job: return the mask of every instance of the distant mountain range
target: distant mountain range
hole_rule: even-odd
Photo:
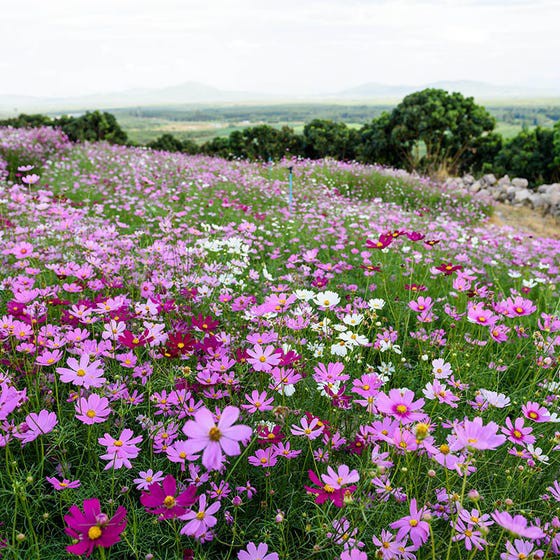
[[[468,96],[473,96],[481,100],[488,99],[515,98],[560,97],[560,88],[533,88],[497,85],[483,82],[471,81],[442,81],[421,85],[390,85],[372,82],[335,92],[313,95],[279,95],[250,92],[224,90],[196,82],[187,82],[170,87],[147,89],[133,89],[122,91],[70,97],[36,97],[25,95],[0,95],[0,110],[4,113],[15,113],[23,111],[78,111],[87,109],[190,104],[202,104],[211,105],[231,103],[273,103],[294,101],[305,102],[365,101],[363,102],[390,101],[396,102],[407,94],[429,87],[445,89],[449,91],[458,91]]]

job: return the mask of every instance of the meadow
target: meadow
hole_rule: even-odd
[[[552,558],[560,554],[559,305],[560,241],[490,224],[492,201],[454,195],[429,179],[386,168],[330,161],[285,160],[276,164],[247,163],[96,143],[72,145],[57,129],[0,129],[0,557],[4,560],[58,560],[77,556],[116,560],[204,559],[275,560],[284,559],[365,560],[369,559],[500,560]],[[288,169],[293,168],[293,201],[288,194]]]

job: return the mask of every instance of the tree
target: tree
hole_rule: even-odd
[[[183,143],[178,139],[172,135],[168,133],[166,133],[157,138],[153,141],[147,144],[147,148],[148,147],[154,150],[164,151],[169,152],[183,152]]]
[[[532,130],[523,130],[516,136],[507,142],[496,156],[495,163],[496,172],[525,178],[532,184],[537,184],[541,182],[551,182],[560,178],[560,161],[555,146],[555,130],[537,127]]]
[[[377,119],[373,119],[371,123],[364,125],[359,131],[360,138],[357,149],[357,157],[360,162],[373,164],[374,163],[396,167],[404,166],[406,163],[403,158],[404,154],[392,140],[391,129],[392,124],[391,119],[391,114],[387,112],[383,112]]]
[[[313,159],[317,159],[327,157],[332,157],[339,160],[351,160],[355,159],[360,136],[358,132],[349,128],[346,124],[329,120],[315,119],[305,125],[303,131],[303,141],[305,156]]]
[[[105,112],[95,111],[93,112],[87,112],[83,115],[76,117],[64,116],[54,121],[55,126],[60,126],[72,142],[97,141],[106,141],[112,144],[126,144],[128,140],[127,135],[121,128],[113,114]]]
[[[461,93],[449,93],[444,90],[429,88],[406,96],[391,114],[391,142],[399,147],[407,166],[411,169],[434,174],[442,172],[456,174],[469,151],[484,133],[492,131],[495,125],[495,121],[484,107],[476,105],[472,97],[465,98]]]

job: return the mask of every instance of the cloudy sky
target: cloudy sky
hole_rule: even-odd
[[[5,0],[0,18],[0,94],[21,94],[43,96],[66,96],[143,87],[156,88],[193,80],[224,89],[278,93],[329,93],[368,82],[419,85],[440,80],[478,80],[492,83],[554,88],[560,93],[560,0],[139,0]]]

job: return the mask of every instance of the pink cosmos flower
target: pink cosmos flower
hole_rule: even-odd
[[[129,429],[124,429],[117,440],[107,433],[102,437],[97,439],[100,445],[106,446],[107,452],[99,457],[102,459],[109,461],[103,470],[107,470],[111,468],[118,469],[124,466],[127,468],[133,468],[129,460],[136,458],[140,452],[140,448],[135,445],[143,440],[142,436],[133,437],[133,432]]]
[[[415,548],[418,548],[428,540],[429,534],[429,524],[422,519],[427,510],[424,506],[418,510],[416,499],[412,499],[410,503],[410,514],[390,524],[390,527],[394,529],[398,529],[397,535],[397,539],[401,540],[408,535],[412,541]]]
[[[14,437],[21,440],[22,443],[28,443],[34,440],[41,435],[51,432],[58,423],[56,413],[45,410],[42,410],[38,413],[31,413],[26,416],[23,426],[26,428],[19,432],[14,432]]]
[[[147,490],[151,484],[163,481],[163,471],[158,471],[155,473],[151,468],[147,471],[140,471],[137,478],[133,480],[134,483],[139,490]]]
[[[344,550],[340,556],[340,560],[368,560],[367,554],[359,549],[353,548],[354,549]]]
[[[551,418],[549,411],[545,407],[540,405],[536,402],[528,402],[522,406],[522,412],[525,417],[535,422],[539,423],[543,423],[548,422]]]
[[[382,530],[380,537],[373,536],[372,539],[373,544],[378,547],[376,553],[378,557],[384,560],[394,560],[400,557],[400,551],[404,548],[406,541],[397,540],[393,534],[386,530]]]
[[[247,363],[251,364],[255,371],[269,371],[280,363],[280,354],[275,352],[274,346],[270,345],[263,348],[260,344],[256,344],[253,349],[247,349],[248,358],[247,359]]]
[[[248,459],[249,463],[254,466],[266,468],[272,467],[276,465],[277,461],[276,453],[272,447],[265,449],[260,449],[256,450],[254,455],[250,456]]]
[[[79,480],[73,481],[67,480],[69,479],[64,479],[60,482],[57,478],[51,477],[46,477],[47,482],[49,482],[54,488],[54,489],[58,491],[68,489],[74,489],[80,487],[81,483]]]
[[[424,413],[420,412],[425,400],[421,398],[414,401],[415,396],[414,392],[408,389],[391,389],[388,396],[381,391],[377,397],[376,405],[379,412],[392,416],[404,424],[412,423],[424,417]]]
[[[78,539],[78,543],[67,546],[66,550],[73,554],[90,556],[96,547],[107,548],[120,541],[120,535],[126,527],[126,509],[120,505],[112,518],[101,512],[100,503],[97,498],[83,500],[83,512],[75,505],[71,506],[69,513],[63,517],[68,526],[64,531],[73,538]]]
[[[456,451],[467,448],[481,450],[495,449],[504,443],[507,438],[503,435],[497,435],[498,425],[491,421],[487,425],[483,425],[482,418],[477,417],[472,421],[467,418],[461,423],[455,425],[455,432],[456,440],[451,446],[452,451]]]
[[[112,411],[111,407],[109,405],[109,400],[105,397],[101,397],[96,394],[92,394],[87,397],[81,397],[75,404],[76,418],[88,426],[97,423],[101,423],[105,422]]]
[[[271,397],[269,399],[266,390],[261,393],[257,390],[253,390],[251,395],[246,394],[245,399],[251,404],[244,404],[240,407],[252,414],[258,411],[262,412],[272,410],[273,408],[271,404],[275,400]]]
[[[96,360],[90,364],[90,355],[87,353],[81,356],[79,362],[74,358],[69,358],[67,364],[69,368],[57,368],[56,370],[60,377],[61,381],[65,383],[71,383],[76,386],[83,387],[87,389],[94,387],[100,387],[104,384],[106,380],[103,376],[102,361]]]
[[[278,560],[279,558],[278,554],[274,552],[268,553],[268,545],[265,543],[260,543],[256,546],[253,542],[249,542],[245,550],[239,551],[237,556],[238,560]]]
[[[247,441],[252,436],[252,429],[245,425],[232,425],[237,421],[240,411],[237,407],[228,406],[223,410],[217,425],[211,412],[205,407],[198,410],[194,416],[194,420],[188,420],[183,428],[184,434],[188,436],[187,449],[188,453],[195,453],[203,450],[202,462],[207,470],[217,470],[221,468],[224,459],[223,455],[234,456],[241,454],[239,442]]]
[[[221,505],[219,501],[215,502],[207,507],[207,503],[206,495],[202,494],[199,499],[198,507],[196,508],[198,511],[192,510],[179,517],[180,519],[188,521],[181,530],[180,533],[197,538],[203,535],[210,528],[214,527],[217,523],[217,519],[213,514],[219,510]]]
[[[521,539],[515,539],[513,544],[508,540],[506,543],[506,552],[500,555],[501,560],[510,560],[529,559],[536,560],[544,557],[544,553],[541,549],[533,550],[535,546],[533,543],[525,541]]]
[[[419,296],[417,300],[409,302],[409,306],[413,311],[421,313],[425,313],[430,311],[433,306],[433,302],[432,298],[428,297]]]
[[[291,433],[294,435],[301,435],[306,437],[310,440],[313,440],[319,437],[323,432],[324,428],[324,424],[320,422],[319,418],[314,418],[310,421],[305,415],[300,421],[300,426],[295,425],[295,424],[291,426]]]
[[[508,440],[515,444],[526,445],[535,443],[536,439],[535,436],[530,435],[533,430],[531,427],[524,427],[524,419],[520,417],[516,419],[514,424],[508,416],[506,419],[506,427],[501,428],[502,433],[508,437]]]
[[[321,478],[325,484],[330,486],[335,489],[339,489],[346,485],[359,481],[360,477],[357,470],[350,471],[350,469],[347,465],[343,464],[339,466],[336,472],[331,466],[327,467],[327,474],[321,475]]]
[[[517,536],[524,537],[532,540],[544,538],[545,534],[541,528],[537,526],[529,526],[526,518],[519,514],[512,517],[510,513],[506,511],[501,512],[497,510],[492,515],[492,517],[498,525]]]

